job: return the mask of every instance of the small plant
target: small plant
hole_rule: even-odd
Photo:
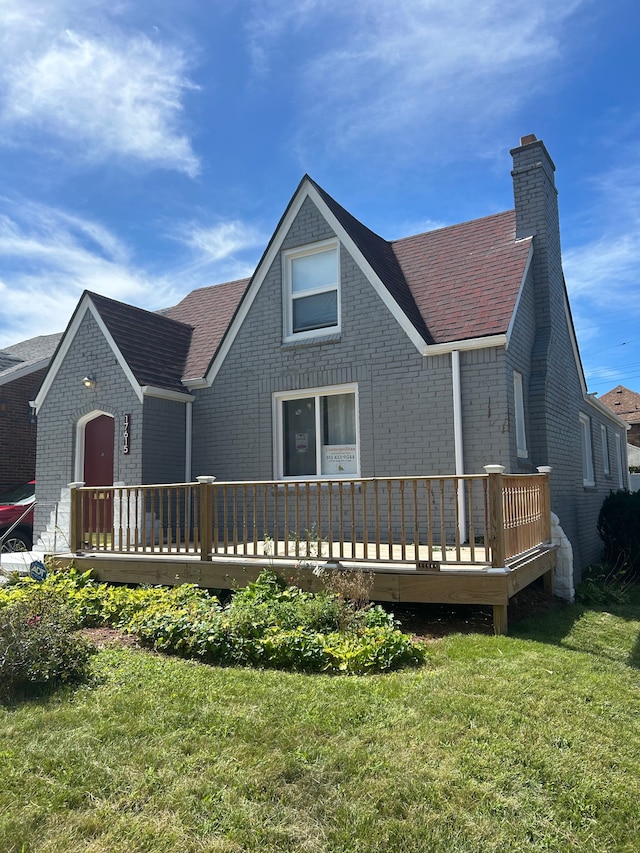
[[[88,662],[94,650],[90,643],[76,634],[78,620],[65,604],[63,598],[41,590],[36,590],[30,595],[22,598],[0,609],[0,700],[7,701],[48,686],[84,680],[88,674]]]
[[[576,587],[575,593],[577,602],[588,606],[604,606],[627,603],[630,598],[630,590],[634,583],[635,577],[634,573],[624,561],[620,560],[616,565],[612,566],[604,561],[593,565],[588,568],[582,580]]]

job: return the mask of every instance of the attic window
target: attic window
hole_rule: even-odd
[[[285,252],[283,258],[284,340],[289,341],[318,336],[318,331],[322,334],[339,332],[339,276],[338,249],[336,241],[325,241],[312,246]]]

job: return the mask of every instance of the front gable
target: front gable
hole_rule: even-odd
[[[93,321],[94,334],[101,335],[113,357],[98,363],[89,371],[88,363],[94,361],[90,355],[92,347],[88,345],[87,363],[79,368],[87,379],[101,375],[100,381],[108,380],[113,359],[124,374],[140,403],[144,396],[158,396],[186,402],[193,398],[182,387],[182,373],[192,334],[192,327],[184,323],[95,294],[84,292],[51,362],[50,367],[35,402],[37,412],[44,402],[58,373],[68,356],[70,349],[88,317]]]
[[[347,214],[341,218],[336,211],[341,209],[334,203],[333,210],[327,202],[328,197],[309,178],[305,177],[286,210],[253,276],[223,341],[207,373],[206,382],[209,386],[213,383],[255,300],[267,277],[276,276],[281,284],[277,295],[280,305],[280,318],[278,324],[278,345],[286,341],[286,311],[283,300],[283,253],[295,249],[310,249],[333,240],[339,251],[340,289],[350,286],[344,274],[342,260],[346,252],[373,289],[373,293],[380,299],[417,352],[421,353],[425,345],[430,342],[428,331],[422,322],[407,290],[404,307],[399,301],[401,285],[382,281],[381,274],[384,268],[384,259],[376,263],[373,251],[369,255],[361,235],[359,240],[354,228],[346,219]],[[372,246],[377,239],[382,246],[385,242],[360,225],[369,234]],[[413,320],[409,319],[406,308],[411,308]],[[345,321],[341,294],[340,312]],[[318,340],[327,336],[319,330]],[[395,287],[395,294],[390,291],[389,286]],[[367,310],[362,306],[363,314]]]
[[[50,364],[49,369],[34,402],[36,413],[40,411],[81,329],[87,327],[87,319],[91,319],[94,325],[90,326],[93,330],[92,335],[99,331],[106,342],[117,363],[127,379],[140,403],[143,399],[143,392],[130,367],[117,345],[92,300],[90,294],[85,293],[77,306]],[[83,376],[89,376],[93,373],[89,367],[78,364],[80,375],[78,381],[82,380]]]

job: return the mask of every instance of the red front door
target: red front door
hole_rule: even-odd
[[[87,423],[85,427],[84,470],[85,486],[113,486],[114,446],[114,419],[106,415],[100,415]],[[98,534],[106,534],[111,531],[113,514],[111,489],[102,491],[99,490],[89,497],[85,504],[85,528]]]

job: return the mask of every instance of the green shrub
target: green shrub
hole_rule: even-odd
[[[90,572],[71,571],[51,572],[42,584],[24,578],[0,593],[0,612],[21,604],[27,607],[33,598],[51,596],[65,602],[69,625],[88,627],[110,625],[137,635],[143,644],[160,651],[211,663],[249,665],[296,670],[359,673],[389,670],[424,662],[424,650],[398,630],[393,617],[378,606],[358,606],[329,591],[314,594],[286,584],[272,572],[264,570],[256,581],[235,592],[228,604],[223,608],[217,598],[192,585],[173,587],[114,587],[91,580]]]
[[[6,701],[49,685],[53,686],[63,683],[81,681],[87,677],[89,659],[94,650],[90,643],[75,633],[78,624],[75,616],[66,605],[64,598],[36,588],[30,595],[24,596],[0,609],[0,700]]]
[[[604,543],[604,560],[613,566],[628,565],[631,570],[635,572],[640,571],[640,492],[620,491],[612,492],[604,501],[599,514],[597,526],[598,532]]]

